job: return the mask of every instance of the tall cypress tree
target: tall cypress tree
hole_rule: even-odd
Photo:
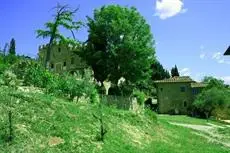
[[[9,53],[11,55],[16,55],[16,45],[15,40],[13,37],[10,42]]]
[[[171,70],[171,75],[172,77],[176,76],[180,76],[179,73],[177,66],[175,64],[175,68],[174,66]]]

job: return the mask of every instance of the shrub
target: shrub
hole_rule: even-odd
[[[46,92],[51,93],[57,95],[61,95],[65,97],[67,97],[71,100],[72,100],[76,97],[78,98],[77,99],[82,96],[84,96],[90,99],[90,101],[94,103],[99,101],[99,98],[97,90],[95,84],[93,80],[92,73],[90,69],[84,70],[83,74],[78,73],[73,75],[67,74],[61,74],[61,75],[53,73],[45,69],[45,68],[35,61],[27,59],[23,59],[13,65],[11,69],[17,74],[17,78],[22,79],[23,79],[24,85],[32,85],[38,87],[44,88]]]
[[[145,109],[144,114],[148,117],[149,117],[151,121],[157,121],[157,116],[155,112],[150,109],[146,108],[148,109]]]
[[[24,59],[20,59],[19,61],[11,66],[11,70],[16,74],[18,79],[24,79],[24,78],[26,74],[27,69],[31,67],[32,66],[34,65],[32,64],[33,62],[32,60]]]
[[[28,66],[25,68],[24,83],[26,85],[33,85],[37,87],[46,88],[49,83],[50,85],[50,83],[53,79],[54,75],[38,63],[31,61],[33,62],[30,62]]]
[[[89,98],[92,103],[98,103],[99,101],[99,96],[97,91],[96,86],[92,78],[92,72],[91,74],[90,70],[85,70],[83,75],[82,75],[78,73],[74,75],[65,74],[59,75],[53,75],[53,77],[49,80],[46,88],[49,93],[52,93],[60,95],[61,94],[67,97],[72,101],[76,96],[77,98],[77,102],[79,97],[84,96],[87,98]]]
[[[203,91],[196,99],[193,105],[196,112],[200,117],[204,117],[208,118],[212,115],[218,116],[217,115],[214,111],[219,109],[224,108],[228,105],[228,100],[227,98],[229,94],[228,93],[226,90],[227,89],[220,89],[216,87],[214,87]]]
[[[132,96],[137,98],[137,101],[139,105],[143,105],[145,101],[145,97],[146,97],[145,93],[139,90],[136,89],[134,90],[132,95],[134,95]]]

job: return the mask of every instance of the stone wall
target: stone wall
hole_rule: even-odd
[[[136,100],[136,98],[126,97],[122,96],[106,95],[101,95],[101,99],[103,104],[113,107],[114,107],[118,109],[129,110],[136,111],[134,112],[139,111],[141,106],[139,106]]]
[[[65,72],[69,72],[81,69],[84,69],[86,66],[85,62],[77,55],[74,52],[78,51],[78,48],[69,46],[67,45],[55,43],[52,47],[51,50],[51,54],[50,58],[49,65],[50,70],[58,73]],[[39,46],[39,54],[38,52],[39,57],[39,61],[45,66],[45,60],[46,58],[48,45],[41,45],[43,46]]]

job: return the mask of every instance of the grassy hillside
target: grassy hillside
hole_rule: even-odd
[[[4,95],[1,95],[0,110],[0,126],[1,128],[0,151],[5,153],[14,152],[32,153],[36,152],[61,153],[89,153],[93,152],[112,153],[187,153],[225,153],[229,152],[230,148],[218,143],[210,141],[201,135],[195,134],[193,129],[183,127],[171,124],[170,122],[179,122],[205,125],[208,121],[204,120],[192,119],[188,117],[158,116],[157,120],[151,115],[147,113],[136,114],[132,112],[114,109],[103,106],[103,115],[107,132],[104,143],[97,141],[97,137],[100,127],[98,120],[93,117],[93,113],[97,115],[99,110],[97,105],[82,103],[74,103],[49,95],[37,92],[20,91],[15,94],[12,105],[13,119],[14,138],[12,143],[6,143],[4,139],[7,133],[6,129],[8,121],[7,115],[8,105],[4,99]],[[230,130],[219,130],[224,134]],[[0,88],[0,93],[4,93],[5,89]],[[214,124],[215,122],[210,122]]]

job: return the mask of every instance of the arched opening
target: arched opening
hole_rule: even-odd
[[[187,107],[187,101],[184,101],[183,103],[184,107]]]

